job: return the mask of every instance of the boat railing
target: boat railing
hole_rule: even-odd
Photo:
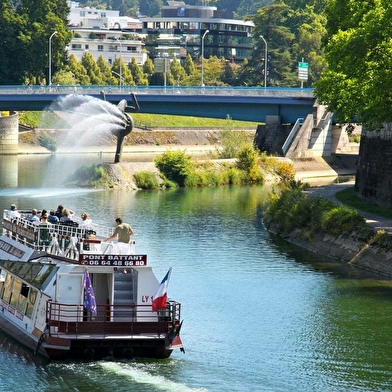
[[[47,322],[48,332],[50,336],[59,337],[66,337],[72,335],[73,338],[84,337],[89,334],[92,338],[96,337],[142,335],[159,335],[174,332],[179,326],[181,304],[175,301],[169,301],[167,308],[156,312],[152,312],[151,304],[147,305],[122,304],[118,305],[98,304],[96,316],[86,311],[82,305],[76,305],[64,304],[56,302],[48,301],[47,306]]]
[[[101,241],[113,235],[114,229],[106,226],[93,224],[85,227],[81,227],[77,224],[35,224],[22,217],[15,218],[11,220],[7,218],[4,213],[3,222],[3,233],[14,240],[35,250],[40,251],[45,251],[51,254],[58,255],[77,260],[81,254],[135,254],[135,244],[133,240],[130,244],[125,244],[114,242],[104,243]]]

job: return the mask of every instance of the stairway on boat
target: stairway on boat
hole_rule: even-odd
[[[136,308],[132,305],[136,305],[137,287],[137,272],[131,269],[129,270],[120,270],[114,273],[114,284],[113,321],[136,321]]]

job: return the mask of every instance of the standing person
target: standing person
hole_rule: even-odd
[[[102,242],[105,242],[110,241],[117,237],[118,235],[118,242],[127,243],[128,245],[130,241],[130,237],[134,234],[134,232],[132,228],[129,224],[123,222],[121,218],[116,218],[115,222],[117,226],[116,227],[114,233],[109,237]]]

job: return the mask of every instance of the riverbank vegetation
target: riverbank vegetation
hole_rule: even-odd
[[[302,189],[285,189],[280,193],[272,192],[266,206],[264,213],[264,222],[267,228],[281,235],[285,235],[297,229],[301,230],[304,238],[311,240],[314,234],[322,232],[335,236],[338,236],[343,234],[348,235],[355,231],[366,237],[370,236],[371,232],[366,225],[366,221],[356,209],[351,208],[341,205],[337,205],[331,201],[321,198],[310,198],[304,193]]]

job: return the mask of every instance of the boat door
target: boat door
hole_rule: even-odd
[[[65,314],[60,316],[60,320],[65,321],[82,321],[83,313],[83,306],[81,305],[83,302],[83,275],[79,274],[57,273],[57,280],[55,296],[55,301],[62,304],[67,305],[67,310]]]

